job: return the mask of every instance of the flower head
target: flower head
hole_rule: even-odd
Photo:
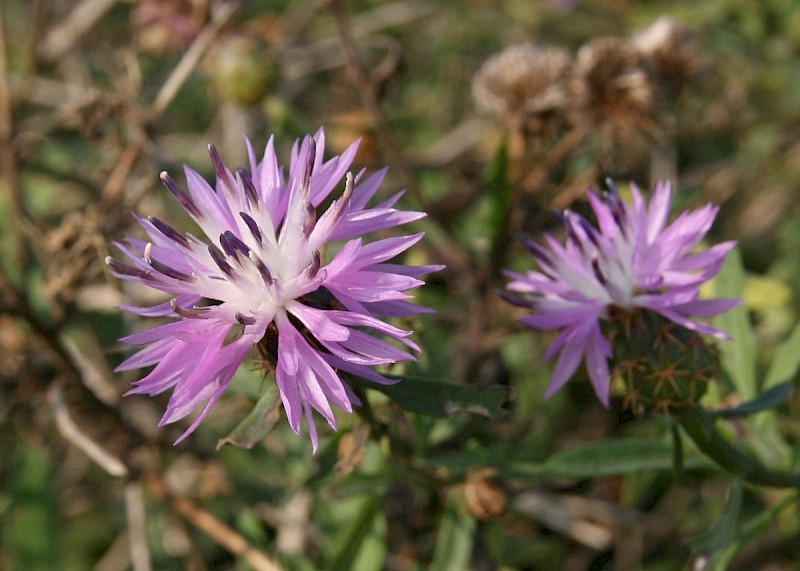
[[[597,227],[575,212],[566,212],[563,217],[567,238],[563,245],[551,236],[545,236],[547,248],[527,239],[525,243],[538,262],[540,270],[522,274],[507,272],[512,281],[507,286],[512,293],[503,295],[511,302],[534,309],[535,313],[521,320],[534,328],[562,330],[547,352],[547,358],[559,354],[546,398],[563,387],[584,359],[595,393],[607,407],[610,396],[609,360],[613,357],[613,347],[601,327],[602,322],[625,323],[625,317],[642,310],[659,314],[664,320],[691,331],[726,339],[725,333],[693,318],[715,316],[738,304],[739,300],[721,299],[699,300],[699,287],[720,271],[725,255],[736,243],[726,242],[701,251],[695,250],[710,228],[719,208],[711,205],[683,213],[671,224],[667,223],[671,200],[670,184],[657,184],[648,207],[637,187],[632,185],[633,204],[626,204],[615,191],[602,197],[589,192],[589,201],[597,220]]]
[[[319,442],[311,416],[313,408],[335,429],[336,421],[331,404],[349,413],[359,400],[341,376],[341,371],[380,383],[392,382],[374,370],[374,366],[412,359],[419,347],[407,337],[412,333],[386,323],[381,317],[404,317],[430,311],[409,301],[407,292],[424,284],[419,278],[439,266],[409,266],[389,262],[421,239],[422,233],[364,242],[360,236],[411,222],[425,215],[393,208],[403,192],[376,206],[367,207],[385,175],[385,169],[367,177],[347,172],[357,151],[357,143],[327,162],[323,161],[324,135],[321,131],[294,144],[288,176],[281,171],[271,137],[260,162],[248,141],[250,169],[228,170],[212,145],[209,150],[217,181],[212,187],[195,171],[185,168],[188,193],[164,172],[160,178],[206,236],[202,238],[182,233],[155,217],[137,218],[150,239],[129,239],[117,245],[130,261],[106,258],[113,274],[122,279],[138,281],[174,296],[169,302],[151,308],[124,307],[137,315],[167,317],[174,320],[122,339],[127,344],[148,345],[124,361],[116,370],[130,370],[156,365],[129,393],[156,394],[173,389],[161,426],[182,419],[197,409],[201,411],[178,441],[190,434],[216,403],[254,346],[273,371],[291,428],[299,434],[301,419],[305,415],[314,450]],[[344,178],[344,191],[317,217],[317,210]],[[336,251],[327,246],[334,241],[342,244]]]
[[[486,60],[473,79],[472,90],[478,108],[511,124],[524,124],[528,130],[535,132],[545,130],[562,119],[569,101],[567,81],[570,73],[570,57],[565,51],[556,47],[521,44],[512,46]]]
[[[664,112],[663,97],[658,78],[646,57],[627,41],[609,37],[600,37],[586,44],[578,51],[572,85],[573,95],[576,101],[573,120],[587,129],[597,132],[604,147],[618,154],[630,155],[632,148],[650,149],[653,143],[663,138],[668,118]]]
[[[642,54],[658,74],[660,81],[672,97],[676,96],[682,89],[691,85],[708,65],[708,61],[691,29],[685,26],[668,16],[663,16],[646,28],[639,31],[631,39],[632,46]]]

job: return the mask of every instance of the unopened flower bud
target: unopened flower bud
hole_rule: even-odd
[[[210,72],[212,83],[215,89],[223,98],[241,105],[252,105],[264,99],[270,92],[276,82],[279,70],[277,64],[260,42],[253,38],[242,36],[234,36],[226,39],[212,55],[210,62]]]
[[[651,310],[637,309],[633,311],[614,311],[608,324],[609,336],[614,352],[612,363],[612,376],[624,385],[624,404],[640,416],[646,412],[673,413],[698,402],[705,393],[709,383],[720,377],[719,352],[715,346],[706,341],[701,334],[676,323]]]

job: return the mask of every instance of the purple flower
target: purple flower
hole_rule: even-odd
[[[290,427],[298,434],[304,414],[314,451],[319,443],[311,411],[316,410],[335,429],[337,424],[331,404],[349,413],[359,400],[340,375],[340,371],[380,383],[392,383],[373,367],[416,358],[407,350],[420,351],[407,331],[386,323],[381,317],[405,317],[431,311],[410,302],[408,291],[422,286],[421,276],[441,266],[409,266],[389,262],[419,241],[423,233],[364,242],[360,236],[422,219],[425,214],[394,209],[402,191],[377,206],[367,207],[384,177],[386,169],[364,178],[363,171],[353,177],[348,171],[359,145],[355,142],[342,155],[323,162],[324,134],[322,130],[293,145],[288,177],[284,177],[271,137],[260,163],[248,140],[250,171],[226,169],[213,145],[208,147],[217,178],[214,187],[186,166],[187,193],[166,172],[161,175],[164,184],[205,234],[204,239],[179,232],[156,217],[137,218],[149,237],[147,241],[131,238],[116,246],[130,259],[127,263],[107,257],[112,273],[121,279],[138,281],[174,296],[169,302],[151,308],[122,307],[130,312],[149,317],[172,317],[171,321],[121,339],[125,344],[148,345],[121,363],[117,371],[156,366],[128,392],[152,395],[174,389],[160,426],[180,420],[199,408],[200,412],[178,441],[188,437],[216,403],[253,347],[274,373]],[[344,178],[343,192],[317,217],[320,206]]]
[[[503,293],[513,303],[534,309],[535,313],[521,320],[534,328],[562,330],[546,353],[547,359],[559,353],[552,380],[545,394],[545,399],[563,387],[584,359],[595,392],[602,403],[608,407],[610,396],[609,360],[613,355],[612,347],[601,329],[601,320],[611,320],[614,315],[640,308],[653,311],[682,327],[719,338],[728,338],[724,333],[691,317],[710,317],[726,311],[741,302],[728,299],[698,300],[700,286],[720,271],[725,255],[736,243],[725,242],[705,250],[695,250],[711,226],[719,208],[709,205],[681,214],[672,224],[667,224],[672,194],[670,184],[657,184],[648,208],[636,185],[632,185],[633,205],[625,204],[615,191],[602,197],[589,192],[589,201],[598,222],[597,228],[579,214],[567,211],[563,217],[567,238],[563,245],[551,236],[545,236],[547,248],[526,239],[525,244],[536,259],[541,271],[530,271],[525,275],[507,272],[512,281],[507,286],[514,294]]]

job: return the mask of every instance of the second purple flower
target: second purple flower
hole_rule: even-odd
[[[548,358],[558,354],[553,376],[545,395],[549,397],[566,384],[583,360],[596,395],[604,405],[609,406],[611,377],[609,362],[615,359],[613,340],[623,343],[618,349],[626,363],[615,363],[618,375],[627,368],[634,377],[652,376],[658,393],[664,385],[677,385],[676,352],[670,352],[666,359],[668,366],[652,362],[660,349],[657,345],[666,339],[687,356],[692,347],[704,342],[695,334],[706,334],[725,339],[724,333],[694,318],[718,315],[741,303],[734,299],[699,299],[700,286],[719,272],[726,254],[736,243],[725,242],[704,250],[697,249],[714,221],[718,208],[711,205],[685,212],[668,225],[672,193],[670,184],[658,184],[648,205],[636,186],[632,185],[632,204],[625,203],[615,190],[602,196],[589,192],[589,201],[597,221],[596,226],[574,212],[566,212],[563,217],[566,239],[563,244],[551,236],[545,236],[546,246],[526,239],[525,244],[538,262],[539,270],[523,274],[508,272],[511,281],[504,296],[513,303],[532,309],[534,313],[522,319],[524,324],[540,329],[561,331],[546,353]],[[678,368],[695,366],[687,362]]]
[[[192,432],[221,397],[239,367],[254,347],[273,370],[291,429],[298,433],[304,415],[314,450],[319,443],[311,411],[316,410],[335,429],[337,424],[331,404],[349,413],[358,399],[340,375],[340,371],[380,383],[392,383],[373,367],[412,359],[419,348],[409,337],[411,332],[388,324],[383,317],[405,317],[430,311],[409,301],[409,292],[423,284],[420,278],[440,266],[410,266],[390,262],[420,240],[422,233],[364,242],[360,236],[415,221],[425,214],[394,209],[402,191],[377,206],[367,207],[385,176],[385,169],[367,177],[348,172],[359,146],[355,142],[341,155],[324,162],[324,135],[321,131],[294,144],[287,177],[279,164],[271,138],[260,161],[248,141],[250,170],[231,171],[224,165],[213,146],[208,147],[217,178],[213,187],[194,171],[186,167],[187,192],[164,172],[161,178],[171,193],[202,229],[205,239],[182,233],[157,218],[136,218],[148,234],[148,241],[131,238],[117,245],[129,260],[106,259],[113,273],[121,279],[138,281],[174,296],[169,302],[151,308],[124,307],[131,312],[150,317],[172,317],[172,321],[121,339],[128,344],[147,345],[116,368],[123,371],[156,365],[130,392],[152,395],[173,389],[161,426],[182,419],[199,408],[200,412],[178,441]],[[341,193],[324,210],[319,207],[338,186]],[[341,245],[335,251],[328,247],[332,241]]]

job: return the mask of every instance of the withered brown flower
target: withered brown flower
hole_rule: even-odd
[[[520,127],[531,133],[540,134],[562,120],[569,100],[568,83],[571,67],[570,57],[566,51],[556,47],[522,44],[510,47],[486,60],[473,79],[472,91],[478,109],[495,117],[507,127]]]
[[[658,76],[643,54],[630,43],[620,39],[603,37],[585,44],[578,52],[572,88],[575,106],[573,120],[598,133],[602,141],[615,149],[648,147],[663,138],[669,118],[665,111]]]
[[[695,80],[706,65],[705,57],[691,29],[670,17],[666,16],[659,19],[649,26],[635,34],[631,40],[632,45],[643,55],[658,74],[665,88],[671,96],[676,96],[682,89]]]

